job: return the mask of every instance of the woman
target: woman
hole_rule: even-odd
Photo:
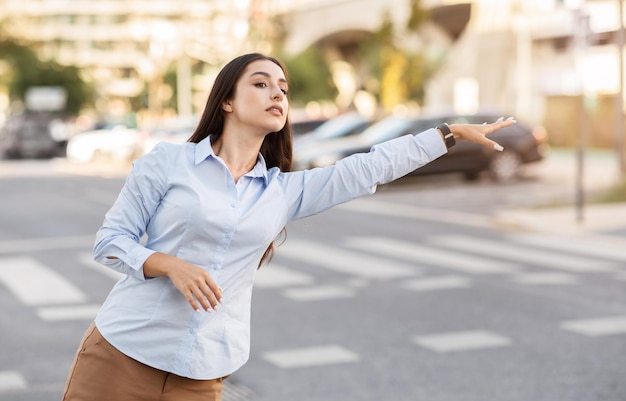
[[[132,400],[220,400],[223,379],[241,367],[249,357],[250,306],[253,281],[257,268],[271,256],[273,241],[289,222],[321,212],[335,205],[374,192],[378,184],[390,182],[439,157],[458,139],[470,140],[492,148],[502,149],[484,135],[514,123],[512,119],[481,125],[444,125],[417,135],[408,135],[373,147],[370,153],[350,156],[329,167],[307,171],[290,172],[292,148],[288,111],[288,83],[285,69],[278,60],[257,53],[240,56],[226,65],[216,79],[200,122],[187,144],[162,144],[134,163],[133,170],[98,232],[94,249],[95,260],[126,275],[114,287],[84,337],[69,374],[63,401]]]

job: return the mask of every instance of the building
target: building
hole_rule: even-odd
[[[11,37],[21,39],[32,45],[43,59],[54,59],[61,64],[78,66],[83,69],[85,79],[93,83],[101,100],[97,105],[100,112],[126,112],[130,106],[123,99],[137,96],[146,88],[150,88],[150,108],[159,113],[164,100],[172,95],[172,90],[161,81],[165,71],[174,61],[178,72],[178,107],[184,115],[192,113],[192,104],[204,104],[214,68],[240,51],[246,40],[249,29],[250,14],[255,4],[254,0],[217,1],[207,0],[0,0],[0,19],[3,32]]]

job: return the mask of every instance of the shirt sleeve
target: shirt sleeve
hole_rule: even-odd
[[[376,191],[377,185],[393,181],[436,159],[446,153],[447,149],[440,135],[435,128],[416,134],[410,134],[373,146],[368,153],[354,154],[338,161],[332,166],[284,174],[286,195],[289,209],[288,221],[294,220],[313,215],[336,205]]]
[[[167,170],[168,152],[165,144],[159,144],[148,154],[138,159],[133,163],[133,167],[117,199],[111,208],[106,214],[102,225],[97,233],[94,248],[94,259],[98,262],[113,269],[141,280],[145,280],[143,272],[143,265],[146,259],[155,252],[142,245],[140,240],[146,231],[149,222],[167,189]]]

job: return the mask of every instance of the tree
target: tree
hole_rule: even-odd
[[[8,73],[3,78],[1,83],[9,87],[9,95],[11,99],[24,101],[25,95],[28,88],[38,86],[60,86],[64,88],[67,94],[67,102],[64,112],[71,115],[77,115],[83,106],[91,99],[92,89],[81,79],[79,68],[72,66],[63,66],[54,61],[43,61],[38,58],[33,50],[27,46],[6,39],[0,41],[0,59],[8,64]]]
[[[284,62],[289,74],[290,96],[290,101],[296,105],[304,105],[310,101],[328,99],[333,99],[337,95],[337,91],[332,82],[331,74],[322,51],[320,48],[315,45],[296,56],[291,58],[285,58]]]
[[[396,45],[395,35],[397,31],[388,10],[384,15],[380,26],[373,34],[361,42],[360,53],[365,65],[369,66],[368,75],[375,77],[377,84],[375,92],[384,108],[389,109],[398,104],[411,100],[422,103],[425,93],[425,83],[437,67],[429,64],[423,52],[408,52]],[[404,28],[400,33],[409,34],[414,34],[418,32],[423,23],[427,21],[429,17],[428,12],[422,7],[421,0],[410,0],[410,7],[411,13]],[[372,92],[372,88],[367,88]]]

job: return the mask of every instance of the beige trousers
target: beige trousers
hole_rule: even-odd
[[[92,324],[87,330],[81,342],[68,376],[62,401],[201,401],[221,401],[223,378],[212,380],[195,380],[168,373],[148,366],[130,358],[116,349],[102,337],[96,326]]]

